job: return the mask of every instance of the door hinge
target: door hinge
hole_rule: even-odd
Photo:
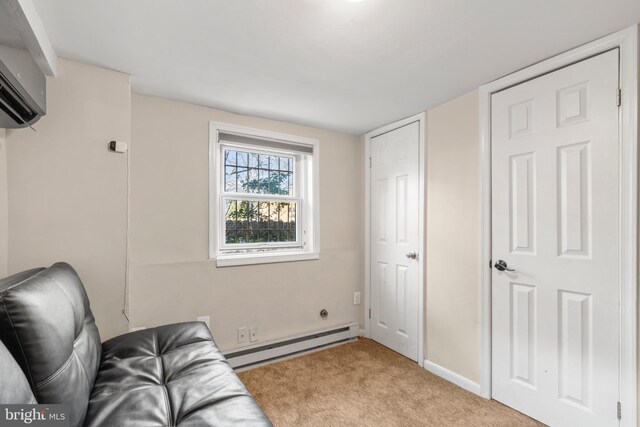
[[[620,420],[621,418],[621,402],[617,402],[617,419]]]
[[[369,314],[368,312],[369,318],[370,320],[371,318],[371,309],[369,309]]]
[[[622,106],[621,105],[621,99],[622,93],[621,89],[617,89],[616,102],[618,107]]]
[[[372,157],[369,157],[369,168],[373,167],[372,166]]]

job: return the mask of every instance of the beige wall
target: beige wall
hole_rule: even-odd
[[[475,91],[427,111],[427,135],[426,276],[426,360],[452,371],[475,382],[480,382],[480,254],[479,107],[478,91]]]
[[[7,276],[8,236],[8,206],[7,169],[6,154],[5,131],[4,129],[0,129],[0,278]]]
[[[195,320],[197,316],[209,315],[215,339],[224,351],[237,346],[237,327],[256,325],[261,342],[349,322],[361,322],[361,306],[353,306],[353,292],[362,290],[363,281],[362,230],[362,143],[359,137],[274,121],[237,115],[203,107],[147,96],[133,95],[132,110],[130,260],[130,310],[133,326],[151,326],[171,322]],[[266,265],[218,268],[208,257],[208,121],[219,121],[320,139],[320,177],[321,249],[320,260]],[[329,320],[322,320],[318,314],[323,307],[329,311]]]
[[[129,77],[124,74],[60,59],[56,78],[47,80],[48,114],[35,124],[36,133],[29,129],[7,130],[7,147],[9,195],[9,246],[8,269],[11,273],[38,266],[46,266],[61,260],[71,263],[78,271],[86,286],[103,339],[127,331],[126,320],[121,313],[124,293],[126,222],[126,155],[107,152],[108,141],[115,139],[126,141],[130,140],[130,117],[131,113]]]
[[[78,271],[86,285],[103,339],[128,331],[128,325],[121,311],[124,303],[127,215],[127,155],[110,153],[106,143],[114,139],[130,142],[131,169],[130,276],[130,314],[134,326],[150,326],[176,321],[195,320],[196,316],[211,315],[213,333],[223,350],[236,347],[236,328],[256,325],[261,342],[344,323],[361,321],[362,306],[353,306],[353,291],[362,291],[362,143],[358,137],[279,122],[236,115],[212,109],[134,94],[133,113],[129,77],[124,74],[60,59],[58,77],[48,80],[48,114],[35,125],[37,132],[23,129],[7,131],[7,178],[0,183],[0,274],[3,260],[2,218],[8,218],[8,274],[61,260],[70,262]],[[207,260],[208,166],[208,121],[222,121],[320,139],[321,179],[321,253],[319,261],[222,268]],[[8,183],[8,215],[1,215],[6,206],[2,183]],[[329,319],[323,322],[318,313],[323,308],[329,309]],[[3,173],[3,143],[0,139],[0,178]],[[341,211],[341,218],[336,221],[335,210]]]
[[[426,359],[475,382],[480,382],[480,240],[479,140],[479,114],[478,92],[475,91],[428,111],[427,131],[427,260]]]

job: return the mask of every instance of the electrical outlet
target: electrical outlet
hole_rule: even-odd
[[[210,327],[210,316],[199,316],[201,317],[197,317],[197,321],[204,322],[209,329]]]
[[[251,327],[250,330],[250,342],[258,342],[257,329],[256,327]]]
[[[238,337],[238,342],[239,344],[248,342],[247,341],[248,335],[248,331],[246,327],[241,327],[237,329]]]
[[[359,305],[361,302],[361,293],[359,292],[354,292],[353,299],[353,304],[355,305]]]

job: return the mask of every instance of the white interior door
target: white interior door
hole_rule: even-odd
[[[619,54],[616,49],[513,87],[492,96],[492,348],[492,394],[494,398],[551,426],[618,426],[617,405],[619,393],[619,179],[618,110],[617,101]],[[516,271],[500,270],[495,265],[500,259]]]
[[[371,139],[370,207],[371,213],[371,255],[370,330],[371,338],[413,360],[418,361],[419,255],[419,151],[420,125],[417,121]]]

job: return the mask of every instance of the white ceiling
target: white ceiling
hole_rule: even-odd
[[[640,0],[368,0],[358,3],[336,0],[34,0],[57,55],[130,73],[134,91],[220,108],[229,111],[294,122],[358,134],[440,104],[503,75],[640,21]]]

